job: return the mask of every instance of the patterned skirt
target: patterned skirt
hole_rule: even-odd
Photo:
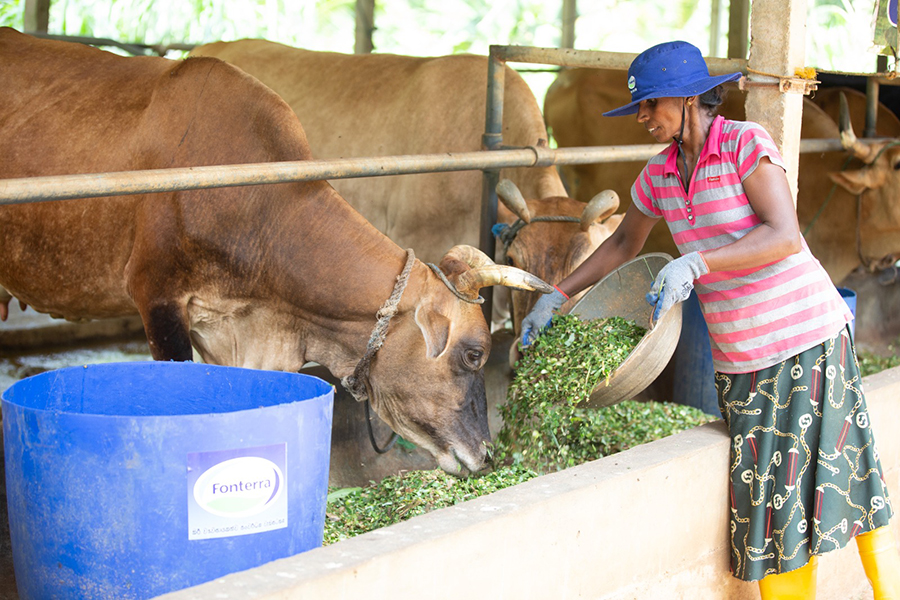
[[[845,546],[853,536],[887,525],[893,513],[872,434],[858,364],[847,327],[835,337],[784,362],[754,373],[740,374],[715,373],[719,405],[729,429],[731,440],[731,565],[734,576],[749,581],[801,568],[811,557]]]

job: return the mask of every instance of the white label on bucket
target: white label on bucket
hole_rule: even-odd
[[[208,452],[188,453],[187,458],[188,518],[189,540],[207,539],[252,534],[287,527],[288,499],[286,484],[286,443],[275,445]]]

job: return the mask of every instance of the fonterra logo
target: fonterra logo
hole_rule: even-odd
[[[636,80],[634,76],[633,75],[628,78],[627,85],[629,90],[633,95],[636,91]]]
[[[193,496],[199,506],[213,515],[225,517],[245,517],[259,513],[267,508],[278,499],[282,492],[284,478],[281,469],[273,462],[262,457],[248,456],[226,460],[211,467],[198,478],[193,488]]]

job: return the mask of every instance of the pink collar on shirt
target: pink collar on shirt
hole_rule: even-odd
[[[707,157],[712,156],[720,157],[720,140],[722,132],[722,126],[725,120],[721,115],[717,115],[711,125],[707,139],[697,164],[701,164]],[[677,143],[673,140],[670,146],[665,152],[667,152],[667,157],[663,169],[664,176],[673,175],[677,175]],[[711,140],[715,140],[714,144]]]

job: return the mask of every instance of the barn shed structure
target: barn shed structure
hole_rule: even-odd
[[[169,599],[404,598],[429,597],[655,599],[758,599],[757,587],[730,577],[726,480],[729,440],[724,424],[719,422],[520,485],[390,527],[164,596]],[[207,168],[148,174],[138,172],[104,179],[79,180],[76,176],[0,182],[0,203],[25,202],[50,198],[77,198],[128,193],[438,170],[476,169],[485,173],[481,247],[492,256],[494,241],[489,229],[496,215],[496,179],[500,166],[530,166],[650,157],[659,147],[502,150],[502,119],[496,100],[505,62],[626,69],[634,54],[572,50],[575,0],[564,0],[562,49],[492,46],[483,154],[455,157],[459,162],[427,157],[374,157],[341,164],[255,166],[251,169]],[[767,127],[785,157],[795,198],[799,155],[802,150],[800,127],[803,95],[814,89],[817,81],[804,70],[806,0],[743,0],[730,2],[730,57],[708,60],[712,73],[739,70],[747,74],[747,117]],[[900,438],[892,433],[900,430],[900,368],[867,378],[865,383],[888,485],[900,494]],[[824,556],[819,571],[819,599],[865,598],[869,587],[853,546]],[[374,0],[357,0],[356,49],[370,51]],[[46,31],[50,0],[26,0],[26,31]],[[840,140],[820,141],[814,151],[839,151]],[[877,96],[877,79],[869,87]]]

